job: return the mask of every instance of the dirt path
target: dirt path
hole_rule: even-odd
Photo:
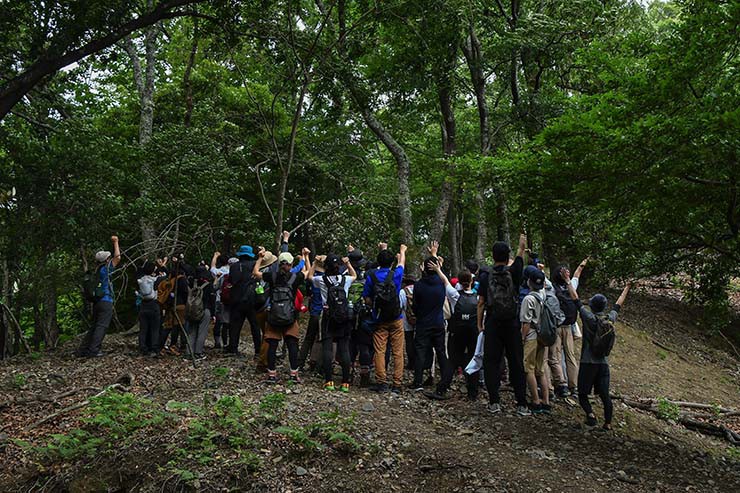
[[[33,402],[0,408],[0,427],[8,439],[0,439],[0,459],[5,465],[0,473],[0,491],[198,491],[445,491],[544,491],[740,491],[740,459],[722,443],[615,403],[615,431],[608,433],[584,429],[580,409],[562,401],[556,403],[553,417],[514,417],[511,391],[503,394],[504,413],[493,417],[486,412],[483,399],[470,404],[459,389],[452,400],[441,403],[430,401],[418,394],[380,395],[354,388],[349,395],[321,391],[319,378],[308,375],[301,387],[263,386],[249,361],[211,357],[194,370],[189,362],[178,359],[141,359],[132,353],[133,340],[115,336],[105,339],[110,356],[85,362],[71,358],[71,345],[35,361],[24,357],[0,368],[0,402],[32,395],[54,396],[70,389],[104,387],[126,372],[136,376],[131,393],[151,399],[162,409],[170,401],[201,403],[226,395],[238,395],[246,404],[256,406],[268,393],[286,392],[284,425],[309,426],[323,412],[338,410],[341,416],[355,416],[353,434],[363,451],[346,456],[330,452],[301,457],[286,450],[284,439],[270,429],[260,430],[262,470],[254,474],[228,475],[224,470],[230,467],[225,460],[219,470],[219,459],[195,469],[197,480],[175,482],[166,467],[173,445],[183,441],[183,421],[155,435],[143,434],[130,449],[118,451],[112,458],[95,457],[86,468],[79,463],[39,467],[39,462],[11,441],[18,438],[39,444],[52,433],[64,433],[78,425],[81,411],[70,412],[29,431],[23,428],[42,417],[81,400],[93,392],[89,390],[52,402]],[[664,397],[713,403],[740,409],[740,385],[731,360],[697,344],[689,347],[683,336],[670,339],[656,322],[649,332],[634,330],[637,314],[626,311],[613,361],[612,382],[614,392],[637,397]],[[686,349],[685,353],[668,352],[651,343],[656,334],[673,347]],[[226,378],[214,376],[227,371]]]

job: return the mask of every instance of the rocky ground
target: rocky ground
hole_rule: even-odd
[[[493,417],[486,412],[484,398],[473,404],[465,400],[458,378],[453,399],[440,403],[412,393],[378,395],[356,387],[347,395],[322,391],[320,378],[306,374],[303,385],[264,386],[251,361],[213,355],[196,366],[179,358],[143,359],[135,355],[134,337],[110,336],[105,343],[109,356],[84,362],[72,357],[72,343],[41,357],[21,356],[0,367],[0,491],[485,491],[551,492],[562,491],[740,491],[740,451],[721,439],[702,435],[646,412],[615,402],[615,430],[609,433],[585,429],[576,402],[559,400],[551,417],[521,417],[513,415],[512,392],[504,391],[504,413]],[[666,398],[740,409],[740,365],[727,351],[709,345],[690,314],[674,301],[638,295],[624,308],[618,343],[612,358],[612,392],[632,398]],[[137,401],[122,404],[138,411],[133,416],[116,414],[112,421],[91,420],[94,413],[84,401],[121,378],[122,387],[110,390],[118,395],[129,391]],[[79,428],[104,441],[83,457],[67,450],[87,444],[83,438],[67,447],[53,449],[54,435],[73,436]],[[161,422],[137,422],[134,417],[165,416]],[[59,415],[37,425],[41,419],[61,410]],[[237,396],[241,404],[234,405],[226,396]],[[739,428],[728,416],[726,425]]]

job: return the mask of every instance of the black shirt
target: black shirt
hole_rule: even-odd
[[[508,270],[511,274],[514,287],[518,289],[522,282],[524,263],[521,256],[517,256],[514,261],[510,266],[494,266],[480,272],[478,278],[479,284],[478,295],[487,303],[488,288],[489,286],[489,269],[493,271],[501,271]],[[490,317],[486,317],[485,321],[486,327],[493,326],[493,319]],[[518,317],[514,317],[511,322],[511,326],[518,325]]]
[[[263,279],[267,285],[271,287],[276,286],[287,286],[291,288],[293,296],[295,298],[299,286],[305,282],[305,277],[303,272],[293,273],[289,272],[285,272],[282,270],[278,270],[276,274],[269,272],[263,274]],[[293,275],[295,276],[293,283],[288,286],[288,282]]]
[[[247,290],[254,281],[252,274],[252,272],[256,261],[244,259],[230,266],[229,273],[229,277],[233,287],[232,287],[230,295],[232,302],[242,302],[246,297]]]

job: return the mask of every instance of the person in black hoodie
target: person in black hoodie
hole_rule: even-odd
[[[413,310],[416,317],[416,333],[415,338],[416,356],[414,378],[414,388],[421,388],[424,365],[430,346],[434,349],[441,371],[442,377],[434,392],[424,392],[427,397],[439,400],[443,400],[449,397],[447,393],[452,380],[452,367],[447,357],[445,345],[445,329],[444,308],[445,298],[449,296],[451,305],[455,303],[459,297],[459,293],[451,284],[441,269],[440,262],[436,255],[439,243],[433,242],[430,251],[431,255],[425,259],[423,274],[420,280],[414,284]]]
[[[249,318],[250,327],[252,331],[253,340],[256,357],[259,353],[261,342],[261,336],[256,319],[256,313],[254,307],[254,287],[255,281],[252,276],[252,271],[255,264],[255,255],[251,246],[242,245],[236,253],[239,262],[232,264],[229,271],[229,278],[232,285],[230,297],[229,311],[230,323],[229,344],[224,350],[224,354],[239,355],[239,346],[240,334],[245,321]]]

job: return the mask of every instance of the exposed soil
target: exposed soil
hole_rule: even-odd
[[[361,445],[361,451],[344,455],[332,449],[308,456],[292,453],[284,437],[268,427],[257,431],[262,468],[257,473],[237,472],[226,457],[202,466],[186,464],[197,476],[195,480],[180,480],[166,467],[174,445],[184,440],[185,414],[162,430],[138,433],[127,447],[83,461],[42,466],[32,453],[23,451],[12,439],[43,443],[51,433],[64,433],[77,426],[85,408],[62,415],[38,427],[24,431],[28,424],[96,393],[91,388],[54,402],[32,402],[0,408],[0,458],[0,491],[368,491],[532,491],[723,491],[740,492],[740,453],[721,440],[701,435],[615,401],[615,430],[609,433],[585,429],[580,409],[571,402],[557,401],[552,417],[514,417],[511,391],[503,394],[504,413],[493,417],[485,411],[485,392],[475,404],[465,400],[457,379],[454,399],[440,403],[413,393],[379,395],[353,387],[349,395],[324,392],[319,377],[305,375],[303,386],[264,386],[251,361],[213,356],[194,369],[190,362],[177,358],[150,360],[135,356],[133,338],[118,335],[105,338],[106,357],[85,361],[72,358],[72,343],[37,360],[21,356],[0,367],[0,403],[31,396],[51,396],[82,387],[101,388],[114,382],[120,374],[131,373],[135,378],[130,392],[151,399],[164,410],[167,401],[209,402],[222,395],[239,395],[244,402],[255,406],[263,396],[273,392],[287,392],[284,425],[314,423],[319,413],[338,409],[341,415],[356,415],[353,435]],[[740,409],[740,365],[727,352],[707,344],[690,311],[674,301],[636,295],[623,310],[618,343],[612,357],[612,392],[636,398],[645,397],[694,401]],[[216,367],[230,368],[226,378],[214,376]]]

